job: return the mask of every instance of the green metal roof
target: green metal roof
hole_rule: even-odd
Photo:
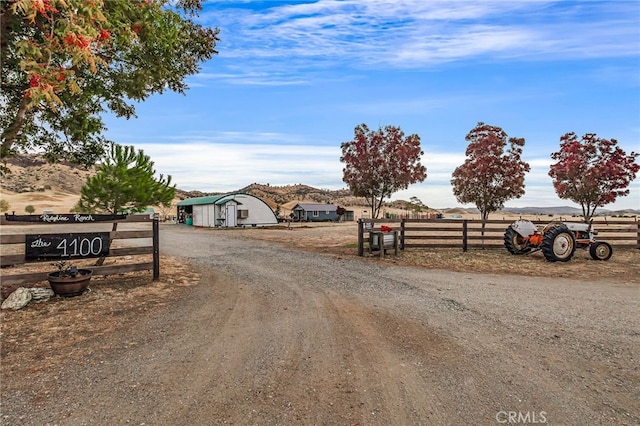
[[[203,197],[189,198],[181,201],[177,203],[177,206],[200,205],[205,204],[214,204],[221,199],[228,195],[224,194],[223,195],[207,196]]]
[[[239,206],[243,204],[237,200],[235,200],[235,196],[238,195],[251,196],[255,198],[259,198],[249,194],[239,193],[227,193],[229,194],[224,194],[212,196],[198,197],[186,199],[181,201],[177,203],[177,206],[201,205],[206,204],[223,204],[230,201],[236,201]]]

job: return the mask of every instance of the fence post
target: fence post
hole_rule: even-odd
[[[468,232],[467,227],[468,221],[465,219],[463,222],[463,252],[467,252],[468,244],[467,246]]]
[[[363,230],[363,223],[362,219],[358,219],[358,256],[363,256],[364,254]]]
[[[159,223],[158,214],[154,214],[153,219],[153,223],[152,227],[153,231],[153,281],[157,281],[159,279],[160,269],[159,240]]]
[[[402,217],[401,221],[401,225],[400,242],[400,249],[403,250],[405,249],[405,223],[406,219]]]

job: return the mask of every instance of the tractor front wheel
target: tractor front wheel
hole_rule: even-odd
[[[605,242],[597,242],[592,244],[589,249],[592,259],[605,261],[610,259],[612,255],[613,251],[611,245]]]
[[[544,234],[542,244],[542,251],[546,259],[553,262],[555,261],[568,262],[572,257],[576,248],[575,238],[573,234],[566,225],[559,224],[549,228]]]
[[[510,227],[505,230],[504,236],[504,244],[507,249],[511,254],[516,255],[526,254],[531,251],[531,247],[529,243],[528,238],[523,237],[514,230],[514,229]]]

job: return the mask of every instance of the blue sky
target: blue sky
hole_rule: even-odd
[[[480,121],[503,128],[509,136],[526,138],[523,157],[533,168],[526,178],[524,197],[506,202],[510,207],[576,205],[557,197],[548,174],[551,152],[559,150],[559,136],[572,131],[580,135],[590,132],[606,138],[615,138],[626,152],[640,151],[640,2],[620,0],[604,1],[515,1],[329,0],[323,1],[208,1],[199,17],[200,23],[220,28],[219,54],[203,65],[200,74],[189,77],[187,96],[169,93],[153,97],[137,107],[138,118],[130,120],[107,118],[108,137],[122,144],[132,144],[151,156],[159,173],[170,174],[180,189],[222,192],[236,190],[254,182],[273,185],[304,184],[327,189],[343,189],[340,144],[353,138],[354,127],[362,122],[373,128],[388,125],[400,126],[406,134],[420,135],[428,179],[394,195],[392,199],[420,198],[428,206],[438,208],[458,206],[449,184],[453,170],[465,161],[466,134]],[[640,208],[640,177],[631,184],[631,194],[604,208]]]

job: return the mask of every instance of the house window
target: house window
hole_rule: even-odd
[[[318,217],[319,215],[319,211],[313,211],[313,217]]]
[[[330,211],[325,211],[325,214],[328,215],[330,214]]]

